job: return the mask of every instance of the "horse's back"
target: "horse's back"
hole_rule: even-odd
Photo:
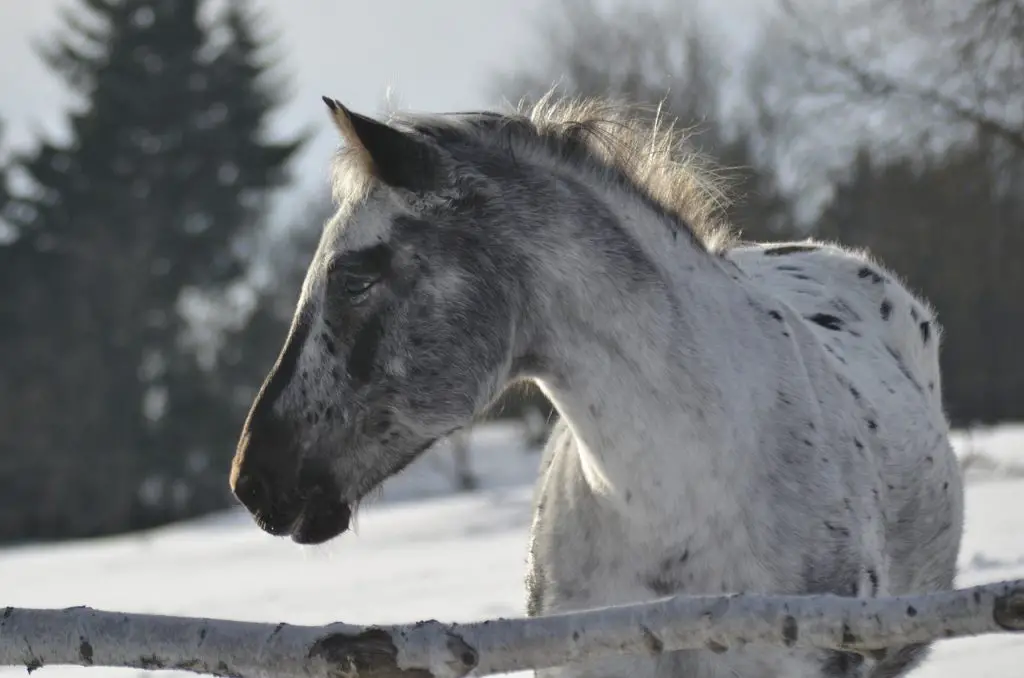
[[[787,305],[824,348],[830,369],[854,391],[856,404],[867,425],[871,446],[887,488],[881,500],[886,526],[886,550],[892,562],[889,593],[946,589],[952,585],[962,519],[962,493],[959,468],[948,439],[948,425],[943,412],[938,350],[941,330],[928,303],[912,293],[895,275],[864,254],[833,245],[809,242],[745,246],[734,249],[727,255],[751,280],[754,286]]]
[[[808,242],[773,245],[751,245],[738,248],[729,253],[729,258],[763,289],[787,304],[805,319],[840,364],[855,364],[867,361],[898,361],[905,369],[904,377],[918,385],[928,407],[941,409],[941,386],[938,353],[940,328],[928,303],[910,292],[896,276],[862,252],[852,251],[836,245]]]

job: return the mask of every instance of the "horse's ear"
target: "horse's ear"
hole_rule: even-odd
[[[368,117],[352,112],[338,101],[325,96],[323,100],[329,108],[331,119],[347,145],[356,153],[367,171],[384,183],[392,187],[415,191],[425,191],[435,187],[438,171],[437,154],[428,144],[400,130]]]

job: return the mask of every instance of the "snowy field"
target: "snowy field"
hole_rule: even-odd
[[[261,533],[247,516],[237,512],[132,536],[0,550],[0,605],[53,608],[82,605],[113,610],[307,624],[341,621],[360,624],[406,622],[430,617],[452,622],[524,614],[523,578],[532,481],[539,459],[538,451],[525,448],[514,426],[503,424],[476,428],[472,442],[473,464],[486,490],[452,495],[448,455],[442,446],[387,484],[382,500],[361,513],[356,530],[321,548],[303,548]],[[968,460],[967,523],[958,584],[963,586],[1024,576],[1024,427],[1004,427],[956,438],[957,449]],[[913,678],[1000,678],[1024,675],[1024,638],[1005,635],[942,642],[929,662],[913,674]],[[44,678],[147,675],[137,670],[46,666],[34,675]],[[24,668],[0,668],[0,678],[24,674]]]

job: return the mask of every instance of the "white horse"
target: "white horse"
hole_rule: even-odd
[[[244,427],[230,478],[234,492],[265,530],[304,543],[322,543],[346,530],[355,503],[439,438],[469,421],[515,379],[534,379],[562,415],[544,456],[529,549],[528,610],[531,615],[651,599],[673,593],[746,592],[883,596],[951,588],[962,530],[962,486],[942,407],[937,355],[940,332],[932,310],[868,255],[825,244],[740,245],[710,218],[716,193],[678,149],[672,130],[605,102],[544,99],[522,114],[471,113],[397,118],[387,125],[327,100],[346,145],[336,168],[337,214],[327,225],[305,281],[291,331]],[[920,660],[925,648],[916,645],[873,654],[737,647],[578,663],[542,675],[632,678],[896,676]]]

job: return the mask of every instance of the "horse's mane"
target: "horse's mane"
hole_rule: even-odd
[[[670,224],[690,234],[699,245],[711,252],[721,252],[737,242],[720,213],[726,199],[717,176],[702,163],[699,155],[684,147],[685,134],[664,118],[660,107],[652,109],[618,103],[607,99],[558,97],[551,91],[533,103],[521,102],[512,113],[480,112],[416,115],[402,114],[393,116],[393,122],[433,138],[441,144],[471,141],[486,144],[502,144],[514,153],[524,149],[538,149],[559,160],[589,171],[636,194],[658,212],[668,217]]]
[[[518,114],[528,121],[535,137],[570,162],[592,166],[638,193],[655,207],[673,217],[676,225],[689,230],[700,244],[710,251],[722,251],[734,242],[733,235],[720,215],[726,199],[719,179],[702,161],[700,156],[685,146],[686,135],[670,121],[666,121],[660,107],[652,109],[618,103],[607,99],[556,97],[550,92],[533,104],[520,103]]]

